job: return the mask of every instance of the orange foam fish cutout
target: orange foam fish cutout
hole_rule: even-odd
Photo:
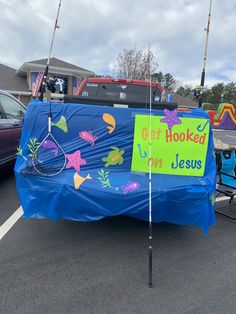
[[[76,172],[74,176],[74,187],[77,191],[78,190],[83,182],[89,179],[91,180],[92,179],[89,173],[86,177],[82,177]]]
[[[103,120],[107,123],[111,125],[107,126],[107,129],[110,131],[108,131],[110,135],[115,129],[116,127],[116,122],[115,118],[111,115],[107,113],[104,113],[103,116]]]

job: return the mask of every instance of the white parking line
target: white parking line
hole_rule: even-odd
[[[236,138],[236,136],[226,135],[228,137],[232,138]]]
[[[10,230],[23,214],[23,210],[21,206],[8,218],[8,220],[0,226],[0,240],[4,237],[9,230]]]

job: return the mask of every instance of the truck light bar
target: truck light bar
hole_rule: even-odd
[[[113,82],[124,83],[130,83],[133,81],[130,79],[112,79]]]

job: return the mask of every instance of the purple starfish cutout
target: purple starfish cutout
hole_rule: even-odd
[[[160,121],[168,124],[168,129],[171,130],[174,125],[177,124],[181,124],[182,122],[177,116],[177,109],[175,109],[171,111],[167,110],[169,109],[164,109],[165,116],[166,117],[160,120]]]

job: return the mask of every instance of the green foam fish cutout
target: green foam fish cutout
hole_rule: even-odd
[[[65,116],[62,115],[59,120],[59,121],[55,123],[53,121],[51,125],[54,126],[58,127],[60,129],[65,133],[69,132],[68,131],[67,124]]]

